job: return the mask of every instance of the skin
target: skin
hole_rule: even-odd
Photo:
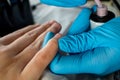
[[[31,25],[22,29],[12,33],[8,35],[1,38],[0,39],[0,79],[3,80],[39,80],[40,77],[45,69],[54,57],[55,56],[58,49],[58,45],[57,42],[58,40],[61,36],[61,34],[57,33],[60,31],[61,27],[58,23],[54,21],[50,21],[50,22],[45,23],[41,25],[35,24],[37,25]],[[42,43],[47,32],[48,32],[50,31],[56,34],[47,44],[44,48],[40,47],[42,46]]]

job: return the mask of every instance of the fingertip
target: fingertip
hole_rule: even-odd
[[[54,46],[58,46],[58,40],[62,35],[59,33],[58,32],[55,36],[50,39],[50,41],[48,41],[48,44]]]
[[[45,37],[43,42],[42,47],[44,47],[47,43],[54,35],[54,33],[52,32],[48,32]]]
[[[52,43],[56,42],[55,43],[58,41],[59,38],[62,36],[62,34],[58,33],[55,36],[53,32],[49,32],[46,35],[44,39],[44,40],[42,45],[43,48],[48,42],[50,40],[51,43],[51,40],[52,40]],[[52,39],[50,40],[50,39]],[[55,41],[53,42],[53,41]]]
[[[62,38],[58,40],[58,46],[60,50],[64,52],[68,52],[68,48],[69,49],[66,43],[68,43],[63,39]]]
[[[53,37],[53,38],[57,40],[62,37],[62,34],[58,33]]]
[[[48,31],[55,33],[53,34],[58,34],[56,33],[60,32],[61,28],[61,25],[60,24],[55,22],[55,23],[52,24],[50,30]]]
[[[54,29],[55,32],[53,33],[58,33],[61,29],[61,24],[60,24],[57,22],[56,21],[53,25],[53,26],[55,30]]]
[[[51,20],[47,23],[52,24],[56,22],[58,21],[55,20]]]

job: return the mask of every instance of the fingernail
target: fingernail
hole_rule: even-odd
[[[58,33],[61,29],[61,25],[59,23],[55,23],[51,26],[53,27],[53,31],[54,33]]]
[[[48,24],[52,24],[57,21],[53,20],[52,20],[48,22],[50,23]]]
[[[43,42],[42,47],[44,47],[50,39],[54,37],[54,33],[52,32],[48,32],[45,37]]]
[[[58,40],[61,36],[62,38],[62,34],[58,33],[52,38],[54,38]]]

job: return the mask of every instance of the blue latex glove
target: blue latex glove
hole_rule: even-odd
[[[87,8],[83,8],[80,12],[77,17],[72,24],[69,29],[67,35],[71,35],[72,33],[72,35],[79,34],[83,32],[88,31],[90,29],[89,24],[90,26],[89,22],[90,24],[90,20],[89,20],[91,12],[92,12],[91,9]]]
[[[57,6],[66,7],[74,7],[83,5],[88,1],[86,0],[40,0],[40,2],[45,4]]]
[[[59,48],[64,51],[66,52],[73,53],[74,55],[65,56],[58,54],[57,55],[52,62],[50,66],[51,71],[58,74],[64,74],[81,73],[88,73],[101,75],[105,75],[111,73],[115,71],[120,70],[120,17],[118,17],[108,22],[103,25],[92,30],[88,32],[83,33],[75,35],[68,35],[64,37],[59,40]],[[87,18],[85,17],[79,22],[84,21],[84,18]],[[78,54],[74,54],[76,53],[80,53]]]
[[[50,39],[54,37],[55,34],[52,32],[48,32],[45,37],[43,42],[42,47],[44,47]]]

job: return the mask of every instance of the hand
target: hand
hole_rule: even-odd
[[[40,2],[45,4],[57,6],[66,7],[75,7],[83,5],[88,1],[86,0],[40,0]]]
[[[59,41],[59,46],[60,50],[71,53],[74,55],[65,56],[58,54],[52,62],[50,66],[52,72],[53,71],[54,73],[63,74],[81,73],[87,73],[101,75],[105,75],[111,73],[115,71],[120,70],[120,34],[120,17],[118,17],[108,22],[103,25],[92,30],[88,32],[85,32],[81,34],[73,35],[68,35],[64,37],[62,37]],[[76,28],[75,25],[74,27]],[[77,53],[79,54],[74,54]],[[81,20],[83,20],[82,18]]]
[[[58,33],[60,29],[61,26],[56,22],[55,21],[51,21],[51,22],[46,23],[42,25],[31,25],[23,29],[19,30],[4,37],[0,38],[0,79],[3,80],[38,80],[44,70],[56,54],[56,53],[58,49],[57,41],[60,37],[61,35],[59,34],[55,35],[48,43],[44,48],[41,48],[42,43],[45,35],[46,35],[46,33],[50,31],[51,32]]]

